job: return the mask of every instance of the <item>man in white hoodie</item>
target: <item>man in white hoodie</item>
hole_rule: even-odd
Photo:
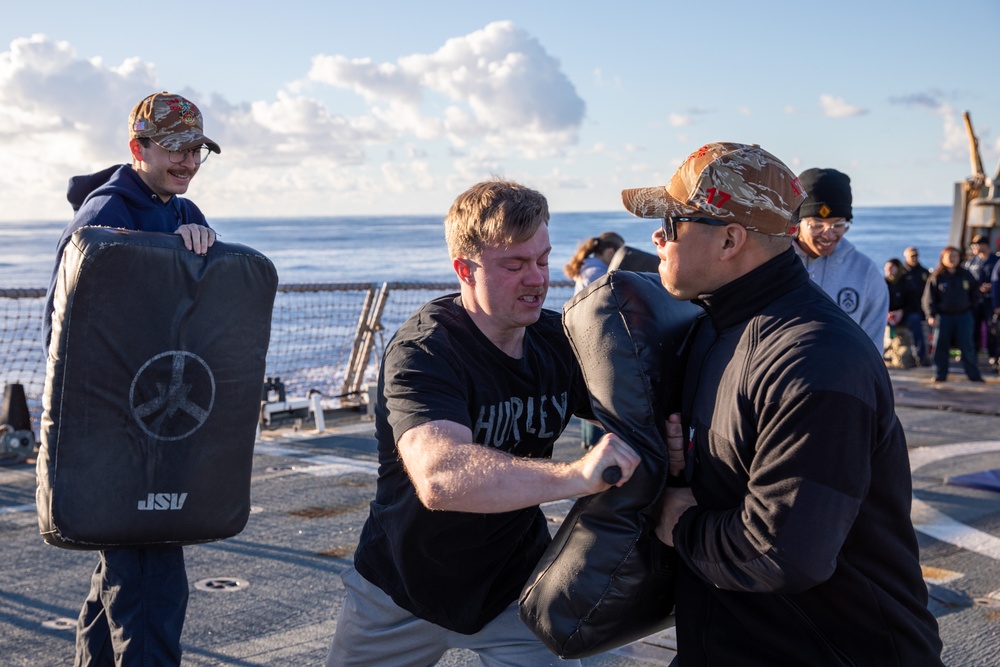
[[[884,338],[887,321],[889,296],[882,273],[872,260],[858,250],[844,236],[851,226],[852,214],[852,196],[849,176],[830,168],[812,168],[801,173],[799,179],[807,195],[799,211],[800,223],[793,247],[813,280],[856,322],[863,328],[881,354],[884,350]]]

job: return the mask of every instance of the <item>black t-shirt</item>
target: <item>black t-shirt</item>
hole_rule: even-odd
[[[382,588],[399,606],[428,621],[467,635],[478,631],[516,598],[550,540],[545,518],[537,506],[511,512],[487,514],[429,510],[421,504],[400,460],[396,443],[405,430],[430,421],[447,420],[470,427],[475,442],[523,457],[550,457],[555,442],[573,414],[591,414],[585,387],[558,313],[543,310],[540,319],[525,330],[523,357],[515,360],[500,350],[476,327],[455,294],[430,301],[400,327],[384,354],[379,376],[379,394],[375,412],[380,467],[377,489],[355,556],[355,566],[365,578]]]

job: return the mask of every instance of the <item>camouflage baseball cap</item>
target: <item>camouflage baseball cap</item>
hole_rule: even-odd
[[[220,146],[203,134],[203,117],[196,105],[183,97],[163,91],[146,97],[133,108],[129,118],[129,126],[130,138],[151,138],[156,144],[169,151],[189,150],[205,144],[214,153],[221,153]]]
[[[797,177],[785,164],[757,145],[719,142],[707,144],[692,153],[675,173],[667,185],[623,190],[622,200],[626,209],[634,215],[645,218],[662,218],[674,216],[706,217],[740,224],[750,230],[772,235],[795,235],[798,223],[795,214],[805,195]]]

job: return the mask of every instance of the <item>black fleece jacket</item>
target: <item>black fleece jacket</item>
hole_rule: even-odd
[[[917,544],[910,518],[911,480],[904,432],[895,414],[891,384],[883,362],[864,332],[813,283],[791,249],[699,301],[708,315],[694,335],[686,389],[685,424],[693,442],[692,489],[699,505],[684,513],[673,534],[683,564],[678,580],[676,609],[679,665],[850,665],[895,666],[940,665],[941,644],[919,565]]]

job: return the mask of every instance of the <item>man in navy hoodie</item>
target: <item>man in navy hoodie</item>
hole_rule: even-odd
[[[161,92],[146,97],[133,108],[129,118],[131,164],[117,165],[94,174],[71,178],[67,196],[76,214],[59,241],[43,324],[47,352],[52,332],[52,301],[59,262],[64,248],[74,231],[87,225],[179,234],[190,251],[204,255],[217,237],[198,208],[190,201],[181,197],[210,152],[221,153],[219,145],[204,135],[202,114],[192,102],[178,95]],[[188,585],[182,546],[102,550],[91,583],[91,589],[78,618],[75,666],[179,665],[181,661],[180,639],[188,600]]]

